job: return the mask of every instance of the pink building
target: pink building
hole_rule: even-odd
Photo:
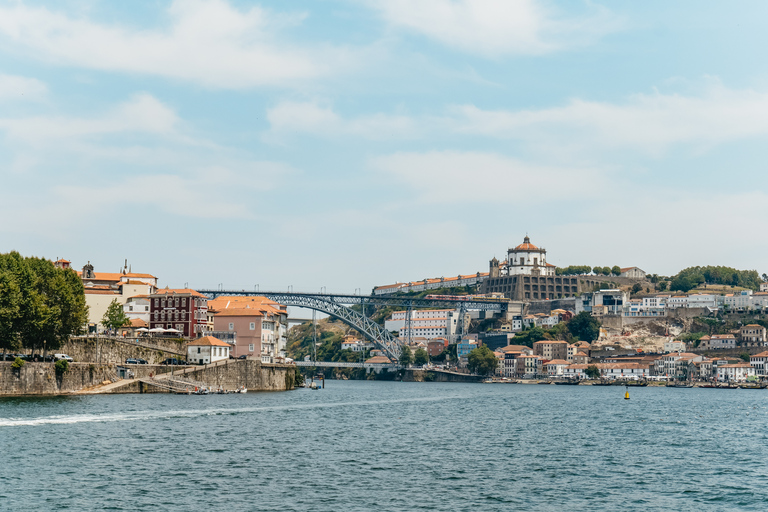
[[[264,297],[219,297],[208,302],[209,309],[212,314],[213,324],[213,332],[220,336],[224,333],[230,333],[232,337],[226,337],[227,341],[234,341],[232,354],[235,358],[243,355],[260,359],[265,362],[273,362],[275,357],[283,356],[286,342],[287,320],[287,308]]]

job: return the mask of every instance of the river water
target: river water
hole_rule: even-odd
[[[624,388],[610,387],[327,381],[325,390],[237,395],[185,396],[163,394],[1,399],[0,409],[0,510],[225,510],[231,512],[245,510],[435,510],[456,511],[535,510],[768,510],[768,390],[631,388],[629,401],[623,399]]]

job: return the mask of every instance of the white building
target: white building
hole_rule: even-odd
[[[674,352],[684,352],[687,348],[685,343],[681,341],[667,341],[663,343],[663,350],[665,353]]]
[[[745,363],[727,364],[717,366],[717,377],[719,382],[745,382],[749,376],[754,376],[756,373],[754,367],[749,363],[743,362]]]
[[[628,301],[629,298],[627,292],[617,289],[604,289],[592,293],[590,303],[593,315],[598,311],[605,314],[620,315],[624,312],[624,306]]]
[[[735,294],[727,294],[724,298],[724,304],[730,311],[747,311],[752,309],[752,290],[744,290]]]
[[[688,297],[684,295],[673,296],[668,298],[666,303],[668,309],[674,309],[682,307],[687,307],[688,303]]]
[[[522,275],[555,276],[556,266],[546,263],[546,249],[538,247],[530,243],[529,237],[525,236],[523,243],[513,248],[508,249],[506,275]]]
[[[90,262],[77,272],[83,283],[86,303],[88,307],[89,329],[100,331],[103,317],[111,303],[115,300],[123,307],[131,297],[153,294],[156,290],[157,278],[149,274],[135,273],[129,271],[127,264],[120,272],[114,273],[96,272]]]
[[[135,297],[132,297],[128,299],[124,306],[124,314],[130,319],[139,319],[145,321],[148,325],[150,321],[150,300],[148,296],[139,296]]]
[[[667,311],[666,306],[666,302],[667,296],[657,296],[653,297],[645,297],[641,299],[631,299],[626,302],[623,311],[623,315],[626,317],[653,317],[666,316]]]
[[[206,336],[197,339],[187,344],[187,359],[189,363],[206,364],[213,363],[221,360],[225,360],[229,358],[230,346],[229,344],[212,336]]]
[[[457,334],[460,315],[459,311],[448,309],[440,310],[419,310],[411,311],[411,315],[410,330],[406,328],[406,311],[398,311],[393,313],[390,319],[385,321],[385,329],[389,331],[398,331],[400,339],[415,338],[422,338],[431,339],[439,337],[446,337],[453,336]]]
[[[755,373],[757,376],[764,377],[768,375],[768,350],[763,352],[750,356],[750,363],[755,369]]]
[[[373,343],[368,342],[355,338],[351,336],[345,336],[341,344],[341,350],[350,350],[354,352],[363,352],[374,347]]]
[[[624,277],[636,279],[646,279],[646,272],[641,269],[637,267],[629,267],[627,268],[621,268],[620,277]]]
[[[649,365],[645,365],[638,363],[621,362],[623,363],[608,363],[582,364],[572,364],[566,367],[563,375],[567,378],[582,379],[586,378],[586,371],[589,366],[595,366],[600,372],[601,378],[613,380],[617,379],[636,380],[647,378],[650,374]]]
[[[571,363],[566,360],[551,360],[544,364],[546,371],[547,375],[553,377],[563,377],[565,374],[565,370]]]
[[[714,335],[710,336],[706,335],[701,338],[700,342],[699,349],[704,350],[709,350],[732,349],[736,347],[736,336],[729,334],[725,335]]]

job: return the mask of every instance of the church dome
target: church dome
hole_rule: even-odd
[[[539,251],[540,249],[534,245],[530,243],[530,240],[528,236],[524,237],[524,242],[516,247],[515,248],[516,251]]]

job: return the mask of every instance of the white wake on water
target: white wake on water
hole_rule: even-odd
[[[253,407],[158,411],[151,410],[121,413],[87,414],[30,418],[0,418],[0,427],[12,427],[73,424],[84,423],[99,423],[129,421],[163,420],[174,418],[188,418],[215,415],[221,415],[244,414],[265,411],[280,411],[354,406],[367,406],[411,402],[431,402],[467,398],[460,395],[439,397],[425,397],[385,400],[299,404]]]

